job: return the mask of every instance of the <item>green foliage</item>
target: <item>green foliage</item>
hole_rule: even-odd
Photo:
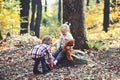
[[[116,6],[114,10],[114,8],[110,8],[111,12],[110,13],[110,21],[114,22],[111,24],[110,25],[108,33],[104,33],[106,32],[102,31],[103,23],[103,10],[104,6],[103,1],[96,5],[95,2],[95,0],[91,0],[90,6],[85,7],[85,23],[87,34],[88,43],[90,48],[94,48],[101,49],[108,46],[102,45],[104,44],[99,43],[99,40],[104,40],[112,38],[119,38],[120,34],[120,28],[119,30],[120,20],[120,8]],[[5,31],[8,31],[15,34],[19,32],[20,28],[20,4],[19,0],[0,0],[1,1],[0,3],[2,6],[0,5],[0,29],[2,32],[2,34],[6,34],[7,32]],[[58,4],[47,5],[47,12],[44,12],[44,5],[43,8],[42,17],[40,31],[40,37],[43,37],[44,35],[48,35],[48,34],[57,39],[59,36],[59,26],[61,25],[58,21]],[[33,31],[32,33],[31,31],[30,34],[34,35]],[[22,20],[22,21],[26,22],[23,20]]]
[[[47,6],[47,12],[44,12],[44,6],[43,9],[42,15],[42,19],[41,23],[42,21],[40,31],[40,37],[43,37],[44,35],[48,35],[48,34],[52,36],[53,37],[58,38],[59,34],[59,27],[60,25],[57,18],[58,14],[57,16],[58,11],[56,11],[57,9],[57,4],[53,4],[52,6],[50,5]]]
[[[40,35],[41,39],[44,35],[50,35],[55,38],[58,38],[59,36],[59,28],[55,26],[51,27],[46,27],[42,25],[40,29]]]
[[[89,48],[94,49],[102,50],[108,47],[107,45],[103,44],[103,42],[101,41],[88,41]]]
[[[19,0],[5,0],[5,9],[6,9],[12,12],[15,11],[19,12],[20,8],[20,4],[19,6],[20,2]]]
[[[53,25],[57,26],[58,22],[57,15],[58,17],[57,13],[58,15],[57,6],[56,4],[51,5],[53,6],[49,5],[47,6],[47,10],[48,11],[44,12],[44,8],[43,6],[42,18],[42,22],[41,20],[42,24],[43,25],[47,27],[52,27]],[[45,23],[45,21],[46,21],[46,22]]]

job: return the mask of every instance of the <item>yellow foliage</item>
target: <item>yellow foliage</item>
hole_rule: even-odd
[[[10,6],[14,5],[12,3],[8,4],[9,2],[10,1],[6,1],[0,0],[0,31],[2,31],[2,34],[3,36],[6,35],[7,31],[8,32],[15,34],[13,33],[17,34],[16,33],[18,34],[20,30],[20,17],[19,12],[17,7],[16,10],[14,6],[14,10],[12,6],[11,8]],[[16,3],[14,4],[18,4],[20,3]],[[9,9],[8,7],[9,6]]]
[[[19,14],[16,11],[12,11],[12,12],[8,11],[9,10],[3,9],[2,12],[0,13],[0,30],[3,30],[3,33],[8,33],[6,31],[11,32],[11,33],[18,33],[19,32],[19,29],[16,30],[15,31],[13,30],[13,31],[11,30],[11,27],[12,27],[12,29],[15,29],[16,27],[19,28],[20,27],[20,17]],[[7,29],[7,30],[6,29]],[[12,32],[11,31],[12,31]],[[16,32],[17,31],[17,32]]]
[[[109,28],[109,31],[107,33],[101,30],[101,31],[92,32],[92,33],[88,31],[87,33],[88,35],[87,36],[88,40],[102,40],[106,39],[119,38],[120,34],[120,28],[115,28],[117,29],[111,28]]]
[[[120,20],[120,15],[119,17],[120,13],[120,8],[118,7],[116,7],[114,12],[111,11],[110,14],[110,21],[111,19],[114,23],[114,20],[118,20],[119,21],[113,24],[111,24],[110,23],[109,28],[107,33],[103,31],[103,6],[102,5],[104,4],[100,4],[100,5],[95,8],[97,9],[90,8],[90,11],[92,12],[88,12],[84,14],[86,15],[85,18],[85,23],[87,30],[87,36],[88,40],[101,40],[115,38],[119,38],[120,34],[120,22],[119,24]],[[102,14],[101,12],[102,10]]]
[[[41,26],[40,29],[40,35],[41,39],[44,35],[48,35],[49,33],[49,29],[50,28]]]

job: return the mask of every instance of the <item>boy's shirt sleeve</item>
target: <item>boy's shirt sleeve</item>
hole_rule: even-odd
[[[51,51],[51,46],[48,46],[47,49],[48,56],[51,62],[52,61],[54,60],[54,56],[53,58]]]

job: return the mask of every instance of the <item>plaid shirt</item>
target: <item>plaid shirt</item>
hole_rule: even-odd
[[[51,59],[53,59],[53,57],[51,53],[51,46],[50,46],[46,44],[39,44],[41,45],[37,45],[32,48],[30,54],[31,58],[39,58],[44,56],[48,54],[48,57]]]

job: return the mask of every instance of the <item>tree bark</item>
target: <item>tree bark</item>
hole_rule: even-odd
[[[88,44],[85,42],[87,41],[86,36],[85,30],[84,19],[84,9],[83,11],[84,7],[83,9],[84,1],[85,0],[63,0],[63,22],[66,22],[67,21],[71,23],[70,29],[73,36],[75,40],[75,44],[74,48],[77,49],[83,49],[81,50],[85,49],[88,49]]]
[[[110,4],[110,0],[105,0],[104,3],[104,18],[103,22],[104,20],[103,25],[103,29],[106,33],[108,31],[109,23],[109,17],[110,9],[109,8]]]
[[[58,20],[60,24],[61,22],[61,0],[59,0],[58,5]]]
[[[33,31],[31,32],[36,34],[31,34],[37,36],[39,39],[40,35],[40,25],[42,13],[42,5],[41,0],[32,0],[32,16],[30,26],[30,31]],[[37,10],[36,17],[36,21],[35,18],[35,13],[36,11],[34,10]]]
[[[0,40],[4,39],[3,38],[0,30]]]
[[[20,25],[21,27],[20,34],[23,34],[28,33],[28,27],[29,21],[28,23],[29,11],[29,6],[30,0],[20,0],[22,8],[22,10],[20,12],[20,16],[21,20],[22,20]]]

